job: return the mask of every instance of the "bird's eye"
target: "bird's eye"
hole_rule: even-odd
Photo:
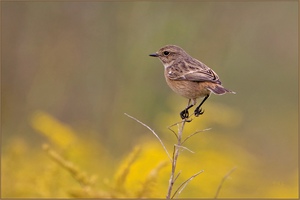
[[[167,56],[168,55],[171,53],[167,51],[164,51],[163,54]]]

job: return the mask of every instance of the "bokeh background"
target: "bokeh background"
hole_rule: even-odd
[[[178,197],[213,198],[222,179],[227,177],[217,197],[224,198],[298,198],[298,1],[232,2],[157,2],[153,1],[133,2],[20,2],[1,2],[1,26],[2,30],[1,45],[2,54],[1,99],[2,150],[1,161],[1,183],[2,197],[152,197],[165,198],[170,171],[168,158],[154,135],[142,125],[127,117],[124,113],[132,115],[154,129],[164,142],[171,154],[176,138],[166,127],[180,120],[179,113],[187,104],[187,100],[172,92],[166,84],[163,75],[163,67],[159,60],[148,56],[166,44],[176,44],[185,49],[188,53],[206,64],[217,72],[226,88],[236,91],[236,95],[213,96],[204,104],[205,114],[187,124],[184,133],[185,137],[197,130],[211,128],[211,130],[199,133],[188,140],[185,145],[196,153],[183,151],[179,158],[178,169],[182,171],[176,186],[200,170],[205,171],[190,182]],[[228,172],[236,167],[235,171],[228,176]]]

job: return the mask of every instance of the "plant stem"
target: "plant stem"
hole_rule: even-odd
[[[168,190],[166,199],[171,199],[172,195],[172,191],[175,180],[175,174],[177,163],[178,158],[180,150],[180,148],[182,144],[182,135],[184,127],[186,120],[184,120],[186,119],[182,120],[180,128],[179,126],[177,141],[177,145],[174,145],[173,157],[172,162],[172,168],[170,177],[169,182]]]

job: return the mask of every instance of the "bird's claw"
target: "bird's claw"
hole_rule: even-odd
[[[191,122],[192,120],[193,119],[188,119],[189,117],[189,113],[187,109],[183,110],[180,114],[180,116],[182,119],[183,120],[186,122]]]
[[[196,109],[194,112],[195,116],[198,117],[198,116],[203,114],[204,113],[204,109],[203,111],[201,107],[200,109]]]
[[[187,119],[189,117],[189,113],[187,109],[186,109],[181,112],[180,113],[180,117],[183,119]]]

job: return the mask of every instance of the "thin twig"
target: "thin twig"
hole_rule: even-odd
[[[184,149],[192,153],[196,153],[186,147],[184,146],[180,146],[176,144],[175,145],[176,147]]]
[[[173,186],[174,184],[174,179],[177,162],[177,159],[179,155],[179,148],[174,145],[173,158],[172,163],[171,174],[170,176],[168,189],[167,196],[166,198],[169,199],[171,198]],[[181,141],[182,131],[178,131],[178,139],[177,144],[180,145],[181,145]],[[185,123],[185,120],[182,120],[182,124],[181,127],[183,127]],[[181,130],[183,130],[182,128]]]
[[[166,198],[169,199],[171,198],[172,191],[175,180],[175,177],[174,179],[177,164],[177,160],[179,155],[179,146],[181,146],[182,132],[183,134],[184,127],[186,120],[187,119],[183,119],[181,123],[181,126],[178,127],[178,132],[177,145],[174,145],[173,157],[172,164],[171,174],[170,176],[168,190]]]
[[[125,115],[141,124],[142,125],[152,132],[159,141],[164,149],[171,162],[172,162],[172,159],[164,144],[157,134],[156,135],[155,131],[148,126],[137,119],[126,113],[124,113]]]
[[[172,132],[173,132],[176,138],[177,140],[178,138],[178,136],[175,131],[170,128],[172,126],[168,126],[170,127],[166,127]]]
[[[174,183],[180,175],[181,173],[181,169],[174,179]]]
[[[169,129],[174,126],[177,125],[181,124],[182,122],[183,121],[178,121],[180,122],[177,122],[169,126],[168,125],[168,129]]]
[[[187,137],[185,139],[182,143],[183,144],[185,142],[191,137],[197,134],[197,133],[204,132],[210,130],[211,130],[211,128],[207,128],[207,129],[197,131],[192,134],[191,134]]]
[[[217,199],[218,196],[223,185],[225,181],[237,168],[238,167],[235,167],[233,168],[224,176],[219,185],[216,193],[214,198]]]
[[[180,132],[181,136],[179,139],[180,139],[180,143],[181,143],[181,139],[184,125],[185,125],[186,119],[182,120],[182,124],[181,122],[182,126],[179,125],[181,124],[177,124],[178,131],[178,135]]]
[[[178,192],[179,195],[182,191],[187,185],[190,181],[203,172],[205,171],[203,170],[202,170],[197,173],[193,175],[188,179],[181,184],[174,193],[172,197],[171,196],[172,200]]]

